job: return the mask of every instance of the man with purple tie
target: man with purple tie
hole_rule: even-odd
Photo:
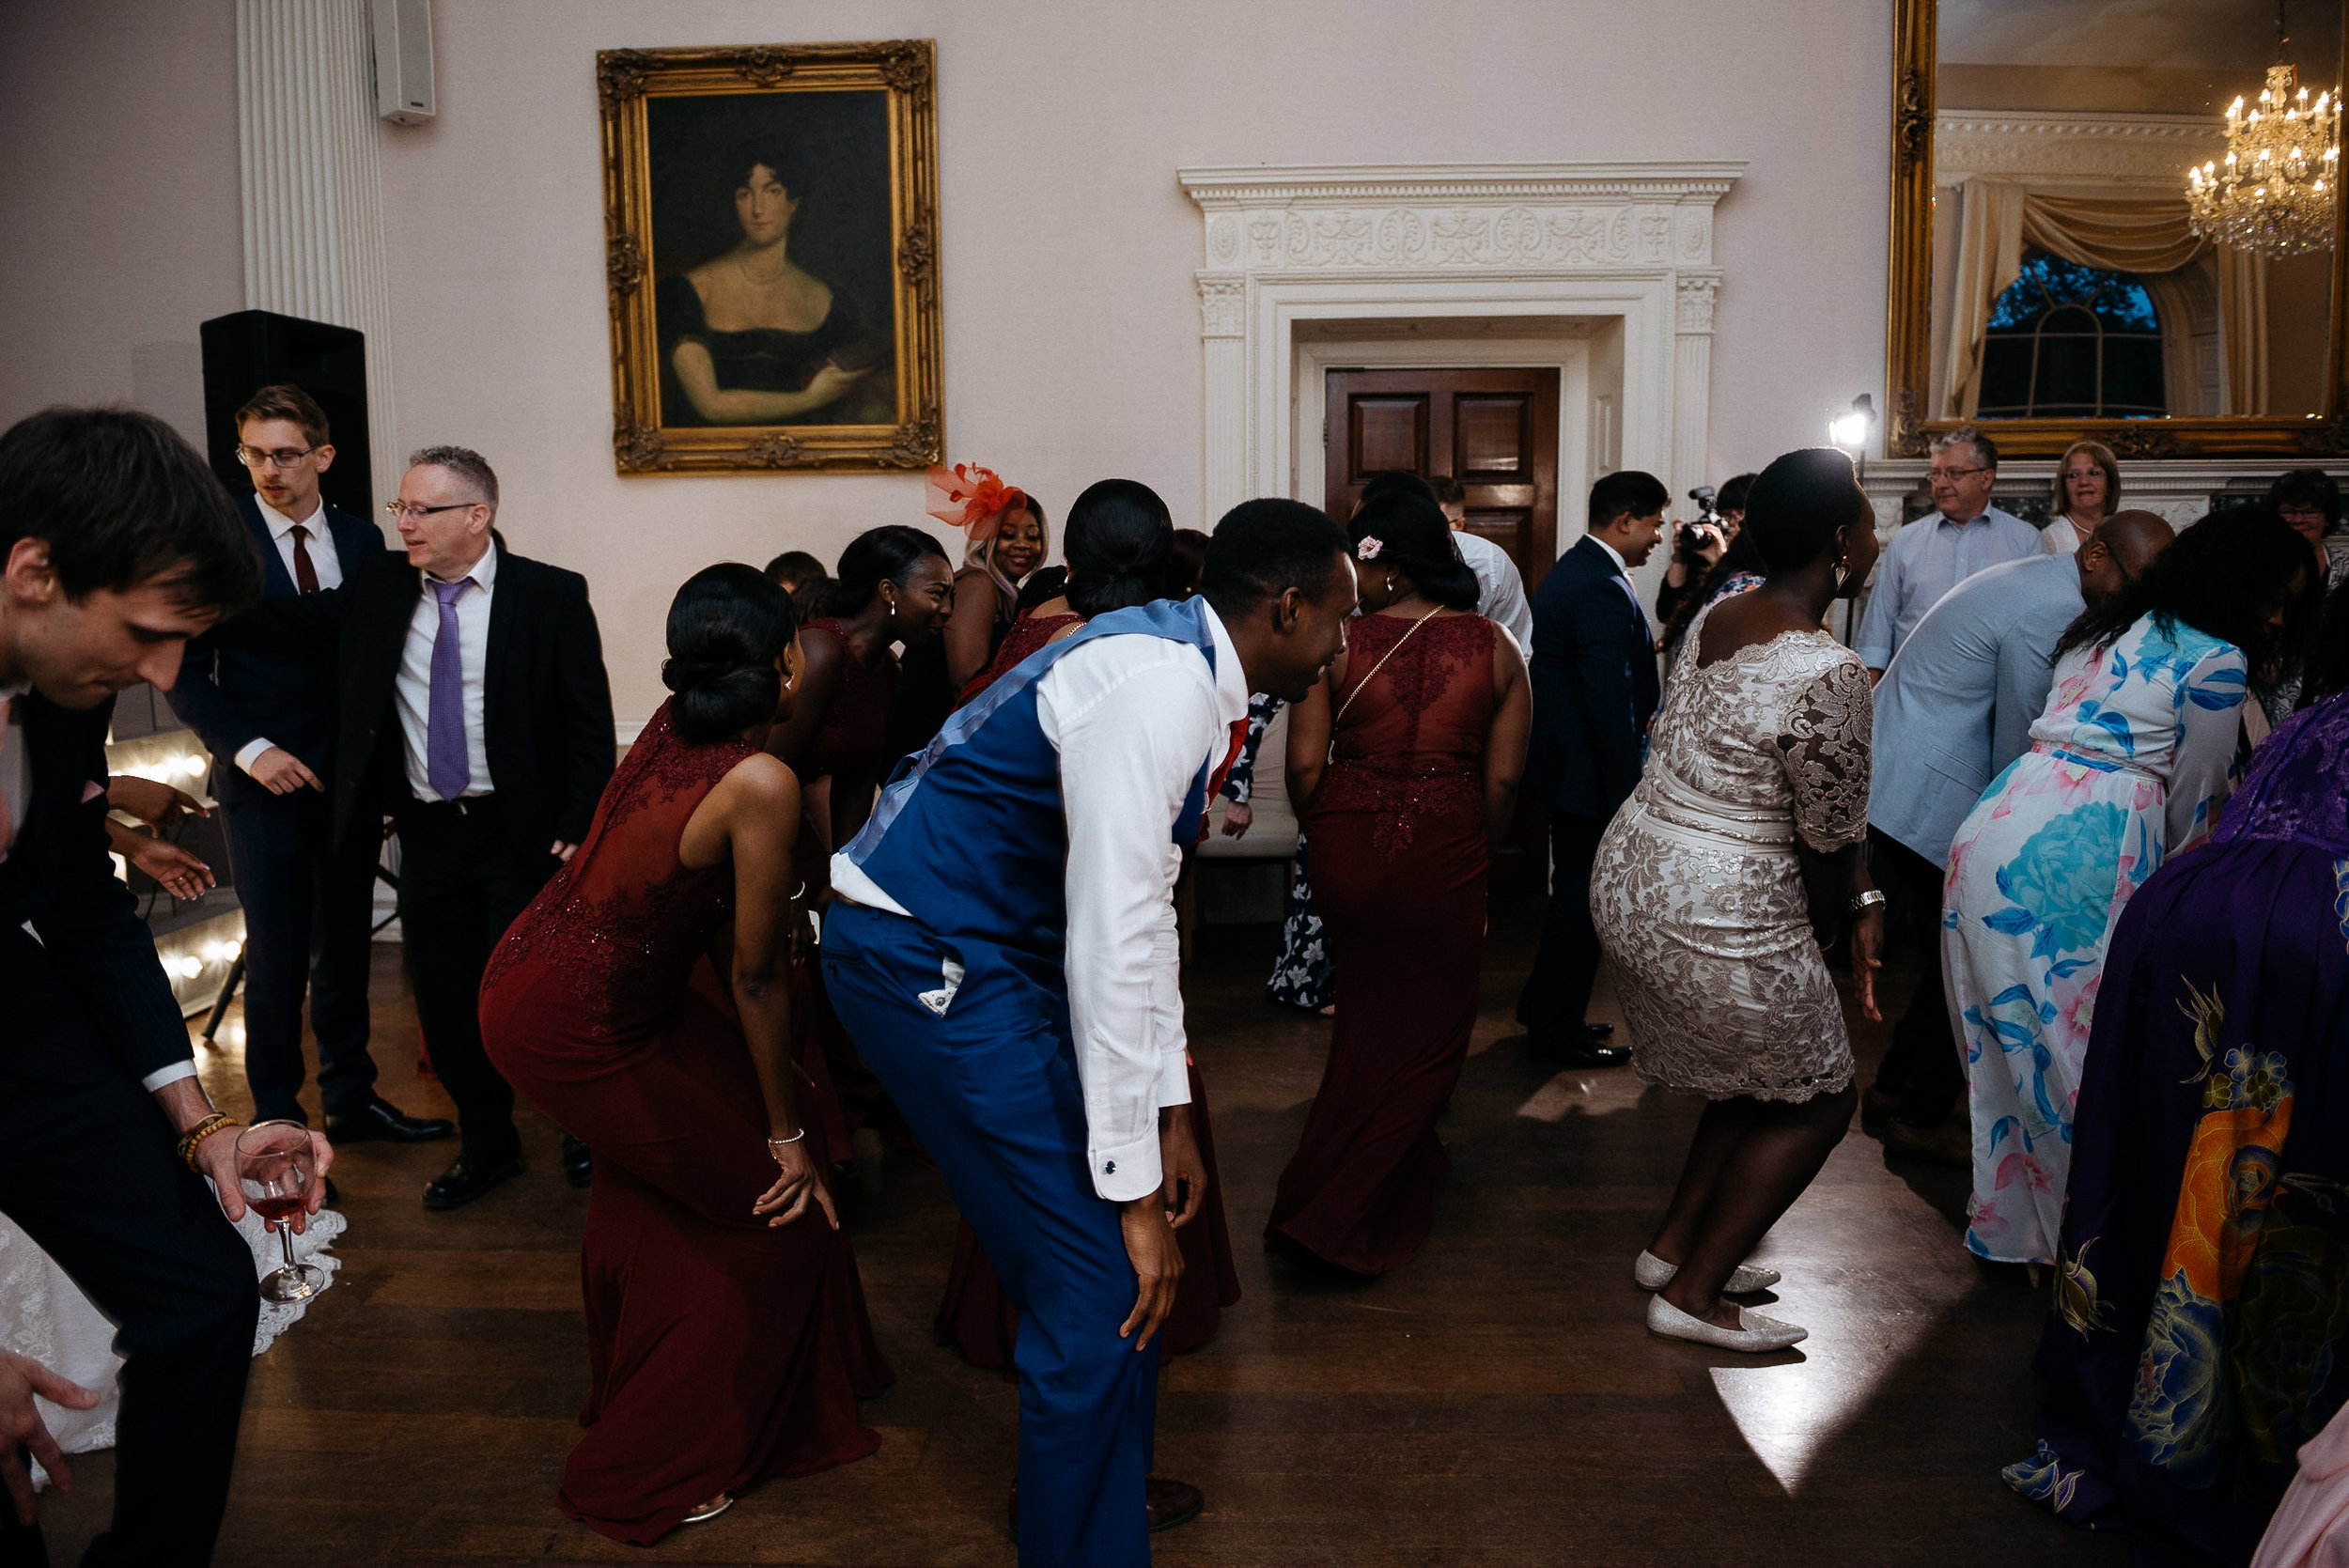
[[[498,480],[478,452],[441,445],[415,453],[390,510],[406,552],[339,590],[264,601],[216,634],[221,645],[335,646],[339,711],[332,797],[334,842],[375,832],[388,813],[401,843],[398,911],[418,1016],[434,1070],[459,1109],[460,1155],[423,1193],[427,1208],[454,1209],[524,1171],[511,1090],[487,1058],[478,1030],[477,1001],[482,972],[493,945],[584,834],[615,757],[614,718],[596,620],[582,576],[512,553],[497,536]],[[564,1174],[577,1186],[589,1178],[586,1150],[567,1139]]]

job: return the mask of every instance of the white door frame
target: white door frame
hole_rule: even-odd
[[[1297,482],[1297,323],[1306,320],[1523,317],[1619,317],[1623,332],[1622,465],[1658,474],[1676,492],[1704,480],[1713,311],[1723,272],[1714,264],[1712,210],[1746,167],[1742,162],[1193,168],[1178,176],[1202,214],[1205,266],[1197,272],[1205,367],[1204,524],[1250,496],[1294,493]],[[1562,496],[1560,543],[1570,537]]]

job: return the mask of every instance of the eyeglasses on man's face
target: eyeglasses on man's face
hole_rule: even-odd
[[[1948,480],[1952,482],[1967,475],[1989,472],[1987,467],[1951,468],[1935,465],[1928,470],[1929,476],[1935,480]]]
[[[241,463],[249,468],[268,467],[279,470],[291,470],[319,448],[282,448],[266,450],[241,443],[235,450]]]
[[[396,500],[385,504],[384,509],[396,521],[406,517],[424,518],[437,513],[466,508],[482,504],[471,502],[430,505]]]

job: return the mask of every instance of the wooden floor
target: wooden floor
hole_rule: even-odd
[[[1640,1085],[1627,1069],[1553,1075],[1529,1059],[1508,1016],[1531,950],[1533,909],[1497,911],[1475,1045],[1444,1133],[1455,1156],[1432,1242],[1410,1269],[1376,1283],[1310,1281],[1265,1257],[1253,1242],[1319,1072],[1329,1025],[1261,1001],[1270,927],[1208,929],[1186,982],[1193,1041],[1207,1075],[1246,1295],[1216,1342],[1171,1367],[1160,1402],[1159,1467],[1206,1487],[1206,1514],[1155,1543],[1159,1564],[2119,1564],[2124,1542],[2076,1533],[2006,1491],[1996,1470],[2030,1452],[2030,1356],[2043,1309],[2019,1274],[1979,1268],[1958,1244],[1963,1173],[1892,1164],[1857,1127],[1761,1254],[1788,1276],[1774,1312],[1812,1329],[1800,1350],[1756,1361],[1648,1336],[1629,1271],[1673,1180],[1698,1105]],[[1015,1387],[931,1346],[927,1327],[947,1267],[955,1217],[935,1174],[894,1157],[846,1196],[872,1311],[900,1381],[864,1412],[884,1437],[876,1456],[814,1479],[769,1483],[724,1516],[646,1551],[614,1545],[557,1514],[552,1494],[585,1387],[575,1251],[585,1201],[554,1173],[555,1130],[525,1111],[530,1174],[456,1214],[426,1214],[416,1198],[454,1147],[352,1147],[335,1170],[350,1227],[337,1282],[255,1368],[221,1564],[288,1560],[313,1565],[559,1563],[1012,1564],[1002,1515],[1014,1459]],[[375,1017],[384,1092],[407,1110],[446,1112],[438,1087],[412,1076],[415,1026],[395,948],[378,948]],[[110,1457],[91,1455],[73,1497],[48,1500],[54,1557],[70,1564],[109,1507]],[[207,1056],[207,1079],[225,1107],[248,1105],[233,1050]],[[1863,1063],[1881,1048],[1881,1028],[1861,1032]]]

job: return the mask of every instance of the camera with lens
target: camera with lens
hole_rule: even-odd
[[[1727,547],[1728,531],[1717,505],[1718,492],[1713,486],[1697,486],[1688,495],[1699,506],[1699,517],[1681,526],[1675,547],[1676,557],[1689,569],[1701,571],[1719,559],[1720,551]]]

